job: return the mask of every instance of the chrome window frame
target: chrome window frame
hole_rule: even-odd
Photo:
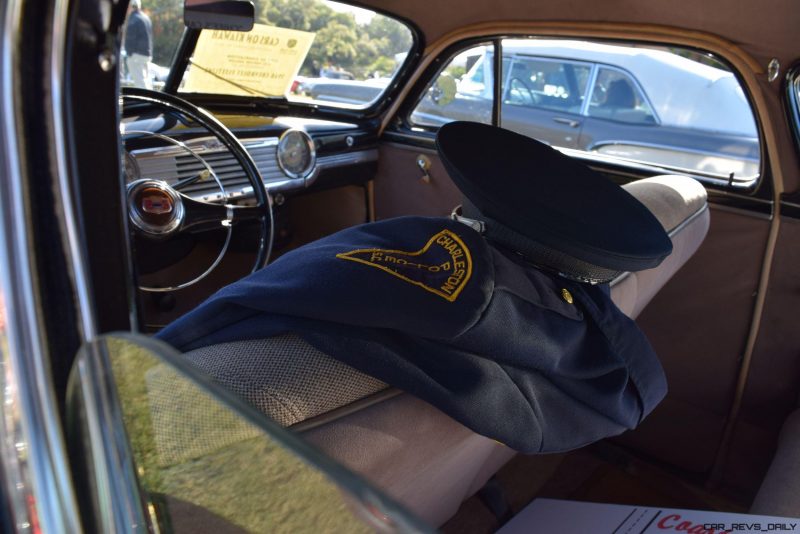
[[[785,81],[785,95],[790,116],[789,120],[794,137],[796,149],[800,152],[800,63],[796,64],[787,71]]]
[[[4,397],[0,409],[0,461],[11,520],[18,531],[30,530],[38,525],[40,532],[83,532],[54,390],[41,311],[40,288],[34,274],[35,251],[28,225],[32,215],[26,192],[29,181],[23,149],[24,138],[20,130],[24,120],[19,76],[23,46],[18,41],[21,36],[23,0],[8,0],[0,4],[0,22],[4,26],[0,36],[0,104],[3,118],[0,125],[0,165],[4,178],[0,183],[0,294],[6,323],[0,327],[0,389]],[[51,40],[46,50],[49,55],[50,92],[45,111],[51,113],[49,137],[53,143],[63,142],[63,116],[64,58],[68,19],[68,0],[58,0],[54,3]],[[69,199],[62,198],[61,224],[66,236],[67,254],[78,251],[75,230],[74,212]],[[94,325],[92,313],[83,315],[89,302],[87,287],[77,283],[75,287],[80,326],[84,336],[94,334]],[[59,187],[66,185],[65,146],[60,146],[55,153]],[[75,283],[84,274],[79,258],[67,258]]]

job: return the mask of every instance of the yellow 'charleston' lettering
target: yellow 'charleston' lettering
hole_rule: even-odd
[[[338,258],[357,262],[378,268],[403,280],[442,297],[451,302],[455,301],[469,280],[472,272],[471,256],[468,248],[456,234],[448,230],[444,230],[431,237],[422,249],[416,252],[378,249],[363,249],[337,254]],[[436,261],[421,261],[424,259],[432,259]]]

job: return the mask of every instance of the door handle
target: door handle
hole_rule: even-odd
[[[580,126],[580,122],[575,120],[566,118],[558,117],[554,117],[553,120],[554,122],[567,125],[572,128],[576,128]]]

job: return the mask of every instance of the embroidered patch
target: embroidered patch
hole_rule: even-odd
[[[443,230],[430,238],[421,250],[414,252],[380,249],[360,249],[338,254],[337,258],[358,262],[380,269],[409,283],[418,286],[451,302],[455,301],[471,277],[472,271],[472,261],[469,249],[456,234],[448,230]]]

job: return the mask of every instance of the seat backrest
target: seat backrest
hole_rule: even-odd
[[[618,79],[609,84],[606,100],[604,106],[617,109],[633,109],[636,104],[636,100],[634,92],[628,81],[624,79]]]
[[[441,525],[456,512],[460,503],[478,490],[506,462],[514,456],[514,451],[492,440],[476,434],[427,403],[387,385],[329,357],[293,334],[278,337],[221,344],[202,348],[185,354],[188,359],[219,382],[240,395],[279,423],[295,430],[334,459],[367,478],[432,525]],[[674,252],[658,268],[634,273],[625,273],[612,283],[612,299],[628,316],[635,317],[656,293],[699,247],[708,229],[709,219],[704,188],[697,181],[681,176],[663,176],[635,182],[624,187],[655,214],[672,239]]]

